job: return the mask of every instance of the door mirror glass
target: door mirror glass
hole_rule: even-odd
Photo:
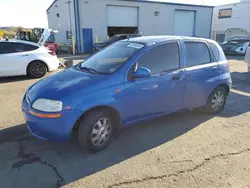
[[[151,76],[151,71],[148,69],[144,67],[140,67],[136,70],[137,71],[133,73],[133,77],[136,78],[146,78]]]

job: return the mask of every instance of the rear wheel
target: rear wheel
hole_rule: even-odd
[[[97,110],[89,113],[87,115],[80,124],[80,126],[78,132],[78,139],[80,146],[84,149],[89,151],[96,152],[100,151],[106,147],[109,143],[111,139],[113,132],[114,127],[113,126],[113,120],[110,114],[107,112]]]
[[[34,78],[40,78],[44,76],[45,76],[45,75],[47,72],[47,68],[45,64],[43,62],[39,61],[35,61],[33,62],[28,65],[27,72],[28,76]]]
[[[204,108],[204,110],[206,113],[215,114],[221,112],[224,108],[227,98],[227,94],[226,90],[222,87],[219,87],[215,89],[210,95]]]

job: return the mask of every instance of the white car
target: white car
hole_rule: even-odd
[[[43,35],[42,39],[40,40],[38,44],[36,43],[18,40],[12,40],[6,41],[4,40],[0,41],[0,77],[27,75],[34,78],[39,78],[44,76],[48,72],[55,70],[59,67],[59,61],[56,55],[51,52],[46,48],[44,47],[44,43],[50,34],[46,33],[48,34]]]

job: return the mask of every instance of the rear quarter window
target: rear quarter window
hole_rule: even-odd
[[[211,51],[212,53],[213,58],[215,62],[218,62],[220,57],[220,53],[216,45],[212,43],[208,43]]]
[[[15,47],[16,52],[25,52],[32,51],[38,49],[38,47],[37,46],[21,43],[17,43],[16,42]]]

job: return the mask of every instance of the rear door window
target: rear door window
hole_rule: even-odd
[[[185,42],[186,52],[187,66],[193,66],[210,63],[211,61],[210,53],[208,48],[206,44],[207,43],[201,42]]]
[[[179,50],[179,46],[177,42],[173,43],[170,43],[155,47],[145,54],[139,61],[139,66],[147,68],[151,71],[152,74],[162,73],[161,72],[173,70],[178,69],[180,65]]]

